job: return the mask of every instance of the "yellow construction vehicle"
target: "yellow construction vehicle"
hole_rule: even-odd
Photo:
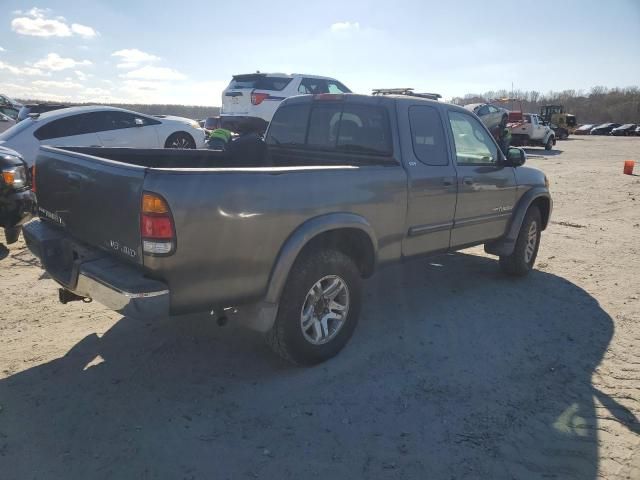
[[[574,132],[577,124],[576,115],[565,113],[563,105],[545,105],[540,107],[540,115],[543,119],[554,130],[557,139],[563,140],[568,138],[569,134]]]

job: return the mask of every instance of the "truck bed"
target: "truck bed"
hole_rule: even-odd
[[[142,271],[145,276],[164,282],[171,290],[171,311],[175,313],[206,310],[211,306],[224,301],[239,303],[260,298],[265,292],[274,262],[287,239],[307,220],[327,214],[354,214],[367,219],[380,242],[378,256],[379,262],[399,258],[407,204],[406,173],[398,163],[349,165],[347,161],[328,164],[320,153],[314,158],[305,153],[290,158],[295,165],[271,166],[248,161],[242,162],[217,151],[140,150],[116,148],[64,148],[42,147],[36,162],[36,178],[40,217],[43,221],[68,235],[71,258],[82,257],[75,243],[98,249]],[[141,199],[144,192],[152,192],[166,200],[175,226],[176,238],[175,252],[168,256],[154,256],[143,253],[140,224]]]

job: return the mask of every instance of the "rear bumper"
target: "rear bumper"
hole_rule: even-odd
[[[35,205],[35,194],[30,190],[19,192],[12,192],[5,196],[4,193],[0,199],[0,227],[7,228],[12,228],[21,225],[30,219],[34,213]]]
[[[266,131],[268,125],[268,121],[258,116],[248,114],[244,115],[226,114],[220,114],[222,128],[226,128],[232,131],[236,131],[238,124],[243,123],[249,125],[253,131],[262,132]]]
[[[23,227],[23,234],[29,250],[38,258],[49,275],[64,288],[80,296],[90,298],[123,315],[135,318],[146,319],[168,316],[170,307],[170,291],[165,283],[146,277],[143,271],[97,249],[85,246],[73,239],[63,231],[53,227],[40,220],[34,220]]]

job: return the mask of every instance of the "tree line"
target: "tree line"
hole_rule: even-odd
[[[576,114],[578,124],[611,122],[640,124],[640,87],[614,88],[608,88],[601,86],[595,86],[588,92],[570,89],[557,92],[552,91],[544,94],[534,90],[528,91],[517,90],[513,91],[504,90],[489,91],[482,94],[467,94],[461,97],[454,97],[450,102],[460,105],[475,103],[493,102],[509,109],[514,109],[532,113],[538,113],[542,105],[563,105],[566,113]],[[109,104],[112,106],[119,107],[151,115],[176,115],[198,120],[219,115],[219,107],[196,106],[163,104]],[[100,105],[97,103],[69,103],[69,105]],[[518,99],[501,103],[495,100],[506,98]],[[37,101],[29,100],[22,103],[38,103]]]
[[[90,103],[60,102],[53,102],[47,101],[16,99],[24,104],[45,103],[63,103],[69,106],[106,105],[125,109],[149,115],[171,115],[184,117],[196,120],[206,119],[208,117],[218,116],[220,111],[220,107],[182,105],[172,104],[143,104],[113,103],[107,104],[94,102]]]
[[[474,103],[492,102],[505,108],[519,110],[521,105],[524,112],[539,113],[542,105],[564,105],[564,112],[576,115],[577,122],[582,124],[611,122],[640,124],[640,87],[614,88],[608,88],[601,86],[595,86],[588,92],[577,90],[565,90],[558,92],[553,91],[543,94],[537,91],[526,91],[518,90],[512,91],[502,90],[490,91],[483,94],[469,94],[451,99],[454,104],[463,105]],[[501,103],[496,99],[518,99]]]

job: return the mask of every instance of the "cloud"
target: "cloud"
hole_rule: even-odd
[[[43,71],[37,68],[29,67],[18,67],[8,64],[4,62],[0,61],[0,70],[5,70],[12,74],[17,75],[24,75],[31,76],[44,75]]]
[[[51,88],[72,89],[78,89],[83,87],[83,85],[79,83],[70,81],[55,81],[41,80],[37,80],[32,82],[32,86],[33,85],[37,87]]]
[[[88,74],[79,70],[75,70],[74,72],[78,78],[79,80],[84,81],[93,76],[90,74]]]
[[[4,93],[17,98],[45,101],[66,102],[88,102],[117,103],[126,100],[120,97],[114,97],[110,90],[97,87],[88,87],[84,88],[79,83],[72,86],[67,84],[67,82],[25,82],[20,84],[12,83],[3,83],[3,87]]]
[[[121,78],[139,80],[156,80],[160,81],[179,80],[183,80],[187,78],[185,75],[173,69],[166,67],[157,67],[148,65],[120,75]]]
[[[71,31],[76,34],[84,38],[92,38],[96,36],[97,32],[91,27],[75,23],[71,24]]]
[[[12,31],[22,35],[42,37],[68,37],[76,35],[86,38],[93,38],[99,34],[91,27],[75,23],[68,25],[65,18],[61,16],[53,18],[48,18],[47,15],[50,11],[49,9],[40,9],[35,7],[27,11],[22,11],[18,10],[13,12],[16,15],[24,15],[14,18],[11,22]]]
[[[85,66],[93,64],[88,60],[83,60],[79,61],[69,58],[65,58],[55,53],[49,53],[46,57],[36,62],[33,66],[36,68],[44,70],[57,71],[73,68],[80,66]]]
[[[352,22],[346,21],[344,22],[339,22],[333,23],[330,27],[331,32],[338,32],[357,31],[361,28],[359,22]]]
[[[137,68],[141,63],[151,63],[159,60],[161,58],[143,51],[133,48],[135,49],[124,49],[116,51],[112,53],[112,57],[117,57],[122,61],[117,66],[118,68],[129,69]]]
[[[162,104],[205,105],[219,105],[222,92],[228,84],[228,80],[186,81],[175,82],[163,81],[124,80],[113,90],[113,94],[118,96],[120,102]]]
[[[0,45],[0,52],[5,52],[6,50],[2,47]]]

